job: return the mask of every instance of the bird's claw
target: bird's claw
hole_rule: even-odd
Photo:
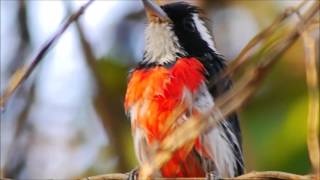
[[[206,180],[220,180],[221,179],[220,175],[219,177],[215,171],[211,171],[213,172],[208,172],[206,175]]]
[[[127,173],[128,175],[128,176],[127,180],[138,180],[138,178],[139,168],[136,168]]]

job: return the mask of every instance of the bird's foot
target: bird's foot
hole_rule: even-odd
[[[218,174],[216,171],[210,171],[212,172],[208,172],[206,175],[206,180],[218,180],[222,179]]]
[[[126,180],[138,180],[138,178],[139,168],[136,168],[127,173],[128,175],[128,179]]]

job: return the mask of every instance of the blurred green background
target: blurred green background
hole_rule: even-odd
[[[77,25],[72,25],[45,58],[40,66],[10,100],[1,115],[1,177],[25,179],[36,179],[51,178],[62,179],[116,172],[126,172],[138,165],[134,155],[129,121],[125,116],[123,104],[128,72],[143,56],[143,32],[146,22],[141,1],[135,0],[101,0],[93,3],[82,17]],[[262,86],[252,100],[240,110],[244,152],[247,171],[276,170],[302,174],[310,173],[306,142],[306,126],[308,102],[305,78],[303,46],[299,40],[281,59],[274,67]],[[1,0],[1,95],[10,77],[21,65],[29,63],[43,44],[55,31],[72,11],[80,7],[86,1],[38,0]],[[283,12],[287,7],[297,5],[300,0],[235,0],[231,1],[219,0],[203,0],[200,4],[204,7],[211,21],[217,48],[229,61],[233,60],[251,38],[272,22],[279,13]],[[319,31],[313,37],[319,39]],[[291,17],[288,24],[292,21],[297,20]]]

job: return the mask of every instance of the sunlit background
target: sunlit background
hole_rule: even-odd
[[[137,166],[133,150],[129,120],[125,116],[123,105],[128,70],[142,58],[144,44],[143,31],[146,24],[142,3],[137,0],[98,0],[92,4],[81,18],[78,25],[72,25],[51,50],[37,69],[10,100],[1,114],[1,177],[28,179],[51,178],[62,179],[117,172],[126,172]],[[247,171],[256,170],[277,170],[305,174],[310,171],[306,142],[307,95],[304,68],[303,47],[300,40],[288,51],[276,65],[260,90],[247,106],[240,110],[244,152]],[[13,72],[22,65],[29,63],[45,42],[51,36],[73,11],[79,8],[86,1],[38,0],[1,0],[1,95]],[[219,0],[206,0],[203,4],[211,21],[218,50],[229,60],[234,59],[247,42],[256,34],[271,23],[277,15],[287,8],[301,2],[293,0],[235,0],[231,1]]]

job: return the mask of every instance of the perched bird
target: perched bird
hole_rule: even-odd
[[[130,72],[125,101],[125,109],[131,121],[132,130],[136,154],[140,165],[152,157],[152,144],[160,144],[164,138],[192,116],[207,113],[214,105],[214,100],[226,91],[231,88],[231,81],[226,78],[213,85],[209,85],[211,80],[225,69],[225,61],[217,51],[211,34],[207,25],[207,20],[202,10],[185,2],[177,2],[159,6],[151,0],[142,0],[148,17],[148,24],[145,31],[145,47],[143,60]],[[207,130],[194,140],[175,151],[172,156],[154,175],[158,177],[234,177],[242,174],[244,170],[240,129],[237,116],[234,112],[216,127]]]

